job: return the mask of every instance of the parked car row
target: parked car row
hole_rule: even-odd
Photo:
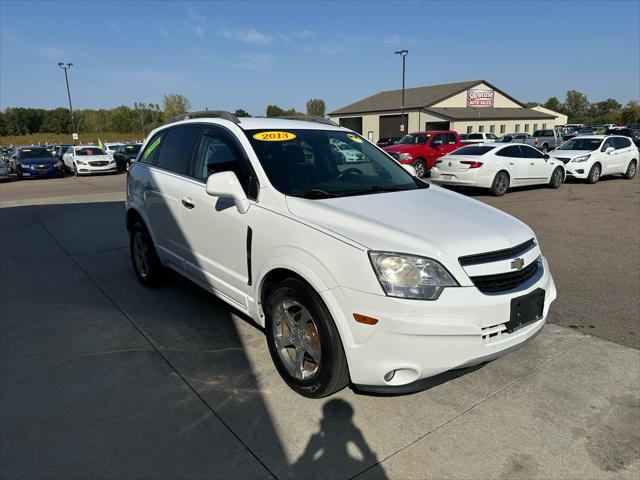
[[[134,144],[105,144],[101,147],[97,145],[72,145],[68,144],[45,146],[21,146],[8,149],[2,148],[2,164],[0,164],[0,181],[7,181],[11,172],[15,173],[18,180],[26,178],[61,177],[66,173],[72,173],[76,175],[86,175],[98,173],[106,173],[125,172],[140,150],[141,144]],[[5,168],[7,173],[3,173]]]

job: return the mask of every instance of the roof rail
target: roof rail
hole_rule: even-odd
[[[289,115],[274,117],[274,118],[286,120],[294,120],[307,121],[325,124],[335,126],[340,126],[334,122],[330,119],[319,116],[308,115],[300,113],[300,114]]]
[[[168,120],[165,124],[173,123],[179,121],[197,118],[218,118],[227,120],[237,124],[241,123],[237,116],[227,111],[219,110],[204,110],[206,111],[189,112],[175,116]]]

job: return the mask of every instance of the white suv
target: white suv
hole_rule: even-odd
[[[133,268],[142,285],[155,286],[168,266],[244,313],[265,329],[270,354],[283,380],[298,393],[314,398],[330,395],[350,383],[362,390],[406,392],[424,388],[421,380],[448,370],[483,363],[520,346],[540,332],[557,291],[532,229],[518,220],[483,203],[420,181],[410,166],[404,168],[373,144],[353,132],[329,122],[235,117],[225,112],[206,112],[207,118],[191,118],[166,125],[152,131],[128,173],[126,215]],[[345,163],[330,147],[339,140],[363,155],[361,161]]]
[[[620,136],[589,135],[576,137],[569,140],[556,149],[550,152],[550,156],[561,161],[565,164],[566,172],[568,178],[572,177],[585,180],[589,183],[596,183],[602,175],[622,174],[627,179],[632,179],[635,175],[637,168],[639,156],[638,149],[628,137]]]

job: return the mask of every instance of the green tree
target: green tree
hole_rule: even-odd
[[[266,116],[269,117],[276,117],[284,115],[284,110],[279,107],[276,105],[268,105],[266,109]]]
[[[622,105],[613,98],[609,98],[609,99],[599,102],[591,104],[589,109],[590,113],[591,121],[595,123],[617,123],[620,118]]]
[[[307,115],[311,115],[315,116],[324,117],[325,115],[326,107],[325,102],[321,99],[311,99],[306,102],[306,111]]]
[[[590,105],[587,96],[580,92],[575,90],[571,90],[567,92],[564,104],[564,111],[568,116],[570,123],[581,123],[589,121],[589,109]]]
[[[134,110],[124,105],[122,105],[111,110],[109,118],[109,131],[116,132],[131,132],[138,131],[137,124],[137,116]]]
[[[251,116],[248,112],[243,109],[240,108],[235,110],[234,115],[237,117],[251,117]]]
[[[548,99],[542,106],[555,112],[562,113],[563,113],[563,108],[562,104],[558,98],[554,96]]]
[[[625,107],[621,110],[621,121],[626,124],[635,123],[640,123],[640,103],[634,100],[630,100]]]
[[[71,133],[71,118],[70,111],[65,108],[58,108],[45,111],[42,123],[39,130],[40,132],[55,133],[60,134],[67,133]]]
[[[190,111],[191,107],[191,104],[187,97],[181,94],[168,94],[164,95],[163,102],[163,108],[166,118],[171,118],[178,115],[184,114]]]

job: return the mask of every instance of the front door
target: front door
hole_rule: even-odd
[[[256,208],[252,205],[246,213],[240,213],[231,198],[209,196],[206,191],[206,179],[213,174],[226,171],[233,171],[239,179],[249,197],[253,196],[251,184],[253,175],[242,149],[233,136],[223,128],[215,127],[207,127],[200,139],[193,162],[192,173],[193,180],[185,182],[182,194],[181,221],[183,230],[189,233],[189,247],[185,261],[185,268],[187,272],[211,287],[219,294],[231,299],[244,308],[247,308],[247,295],[250,281],[247,248],[249,229]]]
[[[614,138],[607,138],[603,144],[601,148],[602,155],[601,156],[601,160],[602,168],[601,175],[606,175],[611,174],[616,172],[616,168],[617,158],[619,151],[615,150],[607,154],[606,151],[609,148],[616,148],[614,141]]]
[[[542,152],[535,148],[527,145],[521,145],[520,147],[523,152],[525,157],[529,162],[528,172],[529,182],[535,184],[546,183],[550,178],[551,173],[550,170],[550,164],[548,160]]]

